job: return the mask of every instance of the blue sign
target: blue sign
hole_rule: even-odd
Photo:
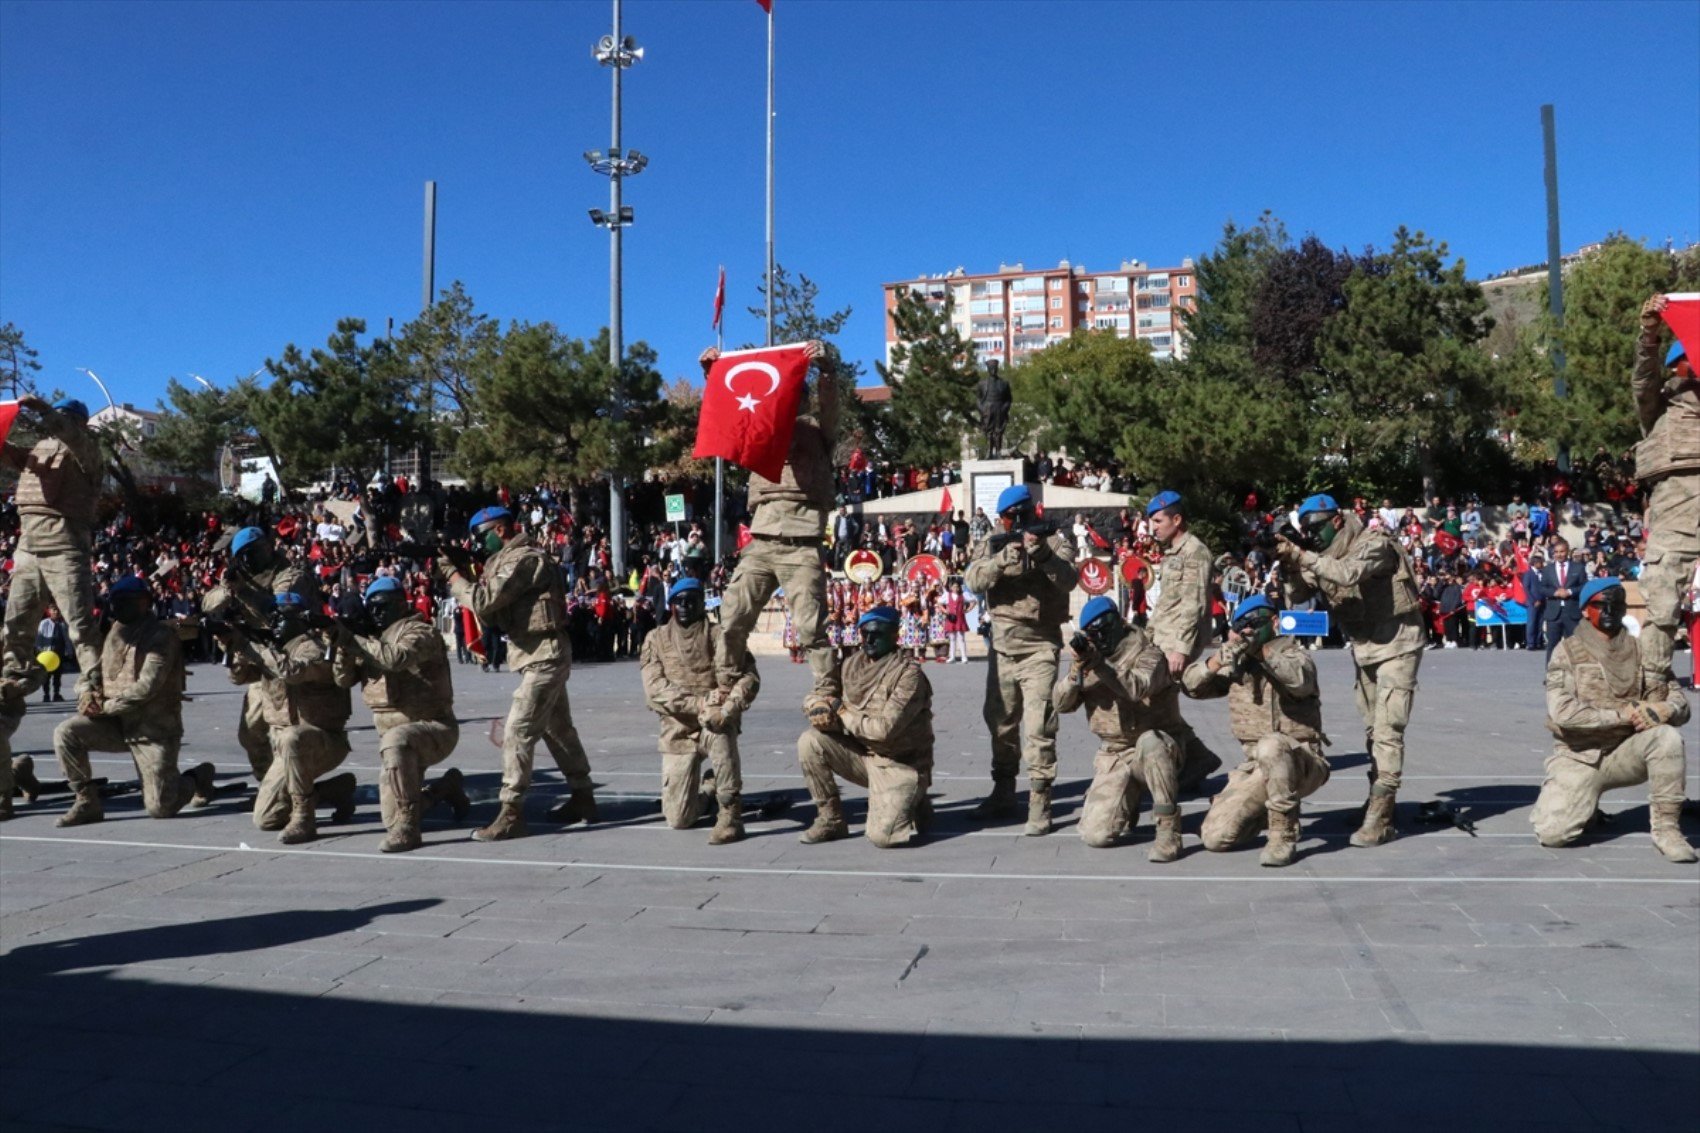
[[[1277,621],[1278,634],[1286,636],[1307,636],[1326,637],[1330,631],[1330,619],[1327,611],[1301,611],[1290,610],[1279,613]]]
[[[1528,611],[1523,605],[1510,599],[1493,603],[1478,601],[1474,609],[1476,625],[1484,627],[1510,625],[1527,625],[1529,618]]]

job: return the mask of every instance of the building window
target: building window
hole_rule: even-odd
[[[1060,277],[1051,279],[1048,286],[1052,290],[1060,290],[1064,288],[1066,281]]]
[[[1061,309],[1063,306],[1063,300],[1061,296],[1051,296],[1049,303],[1051,309]]]
[[[1191,281],[1189,274],[1178,274],[1173,277],[1174,287],[1183,288],[1189,286]]]
[[[1059,316],[1055,316],[1049,319],[1049,325],[1051,329],[1062,329],[1064,320]]]
[[[1098,294],[1113,293],[1126,294],[1128,290],[1128,279],[1121,277],[1101,278],[1096,281],[1096,287]]]
[[[1041,277],[1030,276],[1016,279],[1011,284],[1011,290],[1019,292],[1032,291],[1038,291],[1043,289],[1043,281]]]
[[[1092,286],[1090,282],[1086,281],[1079,281],[1077,284],[1077,290],[1082,295],[1087,295],[1091,294]]]

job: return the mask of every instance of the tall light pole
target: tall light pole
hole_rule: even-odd
[[[622,0],[613,0],[613,34],[601,38],[592,51],[597,62],[612,69],[612,133],[609,151],[591,150],[583,154],[593,171],[610,178],[610,209],[605,213],[599,209],[590,209],[591,220],[610,232],[610,288],[609,361],[616,381],[611,413],[616,422],[623,419],[625,408],[622,372],[623,350],[622,283],[622,230],[633,223],[633,209],[622,204],[622,178],[642,172],[649,159],[634,149],[622,152],[621,84],[623,70],[642,59],[643,50],[632,37],[622,35]],[[610,546],[612,571],[617,580],[624,577],[626,524],[623,496],[623,472],[610,468]]]

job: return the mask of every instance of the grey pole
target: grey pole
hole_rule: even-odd
[[[766,171],[766,346],[774,345],[775,207],[775,135],[774,128],[775,106],[775,85],[774,18],[772,4],[767,4],[767,29],[768,33],[767,64]]]
[[[422,312],[429,311],[434,302],[434,249],[436,220],[437,184],[434,180],[425,182],[422,282]],[[434,410],[435,374],[428,370],[423,376],[425,384],[426,435],[421,450],[420,465],[418,471],[419,487],[422,491],[431,481],[433,468],[435,415]]]
[[[609,227],[611,242],[610,277],[610,364],[613,369],[615,385],[612,412],[615,421],[620,422],[624,416],[624,393],[621,373],[623,349],[622,280],[622,228],[619,222],[622,196],[622,176],[617,167],[610,177],[610,216],[615,220]],[[617,581],[625,577],[625,542],[626,528],[623,495],[623,474],[617,469],[610,469],[609,528],[611,567]],[[612,133],[610,154],[617,159],[621,153],[621,94],[623,66],[617,62],[612,68]],[[622,0],[613,0],[613,40],[617,50],[622,39]]]
[[[1564,321],[1563,286],[1559,219],[1558,182],[1554,104],[1546,104],[1540,107],[1544,146],[1544,173],[1547,219],[1547,249],[1549,288],[1549,310],[1555,329],[1562,333]],[[1554,392],[1556,399],[1565,399],[1568,395],[1565,373],[1566,361],[1561,339],[1556,339],[1549,348],[1554,370]],[[1568,473],[1570,466],[1569,446],[1560,445],[1557,457],[1560,470]]]

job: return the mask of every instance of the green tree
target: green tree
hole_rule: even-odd
[[[1117,337],[1113,331],[1082,331],[1035,353],[1007,373],[1015,403],[1039,423],[1033,440],[1045,451],[1063,449],[1078,459],[1100,462],[1115,461],[1127,421],[1150,410],[1163,375],[1145,343]]]
[[[1490,359],[1477,345],[1493,326],[1480,287],[1468,279],[1462,259],[1449,262],[1447,246],[1400,227],[1389,250],[1368,257],[1346,284],[1346,308],[1324,328],[1318,362],[1326,378],[1311,393],[1311,407],[1320,419],[1319,437],[1326,451],[1344,458],[1357,474],[1368,468],[1384,481],[1403,480],[1397,487],[1408,492],[1420,485],[1425,498],[1438,492],[1443,452],[1460,453],[1490,435],[1500,419],[1501,394]]]
[[[160,415],[152,435],[141,443],[146,455],[173,471],[184,474],[205,476],[212,472],[221,446],[252,435],[253,424],[249,410],[250,401],[262,391],[255,378],[240,378],[231,389],[208,389],[186,385],[174,378],[168,379],[166,399],[158,404]]]
[[[7,321],[0,329],[0,381],[10,386],[9,396],[13,400],[37,393],[33,376],[41,370],[37,352],[26,343],[22,330]]]
[[[1640,306],[1652,294],[1700,289],[1700,252],[1692,248],[1676,256],[1618,233],[1566,272],[1564,283],[1564,326],[1560,331],[1548,313],[1550,291],[1543,284],[1535,342],[1546,349],[1538,364],[1538,374],[1524,392],[1530,398],[1519,417],[1524,430],[1554,443],[1570,447],[1580,460],[1602,447],[1614,455],[1633,445],[1640,437],[1630,385]],[[1563,347],[1568,397],[1555,397],[1550,349]]]
[[[1215,249],[1195,260],[1196,299],[1193,308],[1182,311],[1190,359],[1209,373],[1250,376],[1255,370],[1252,354],[1254,346],[1253,318],[1258,295],[1271,262],[1291,246],[1284,224],[1266,210],[1255,225],[1244,229],[1229,220]]]
[[[432,451],[452,454],[459,438],[474,423],[474,390],[481,376],[488,373],[500,351],[503,336],[498,319],[477,311],[462,282],[457,280],[425,311],[401,328],[392,345],[398,365],[403,366],[413,382],[412,397],[431,423],[429,442]]]
[[[362,319],[341,319],[325,347],[305,352],[291,343],[277,360],[267,359],[265,367],[272,381],[246,400],[246,412],[277,461],[280,486],[293,490],[334,468],[354,471],[364,482],[382,469],[386,452],[406,452],[423,439],[425,422],[413,403],[413,380],[387,340],[358,341],[366,328]]]
[[[890,365],[876,362],[876,370],[893,391],[886,415],[891,457],[917,467],[953,463],[961,458],[963,435],[971,424],[978,378],[973,343],[963,338],[951,321],[952,304],[948,296],[936,310],[918,293],[904,289],[892,314],[898,343],[892,348]]]
[[[476,424],[462,436],[454,463],[470,479],[485,483],[529,484],[544,479],[579,483],[618,474],[629,477],[641,473],[648,464],[676,458],[661,450],[675,421],[673,406],[661,397],[662,380],[654,351],[642,342],[629,346],[618,376],[607,359],[609,340],[606,328],[592,341],[569,338],[550,323],[515,324],[507,331],[494,366],[478,377],[473,388]],[[624,397],[625,411],[618,422],[612,412],[618,390]]]
[[[845,359],[836,341],[853,311],[850,305],[827,313],[819,309],[819,287],[807,276],[799,273],[794,276],[778,263],[774,268],[774,341],[781,344],[817,340],[823,344],[822,356],[815,364],[815,377],[830,372],[838,384],[840,433],[837,456],[845,459],[859,435],[873,451],[884,452],[885,427],[882,414],[863,403],[855,392],[864,371],[861,363]],[[747,308],[749,314],[759,319],[765,319],[765,305]],[[757,292],[766,303],[766,284],[758,281]]]

